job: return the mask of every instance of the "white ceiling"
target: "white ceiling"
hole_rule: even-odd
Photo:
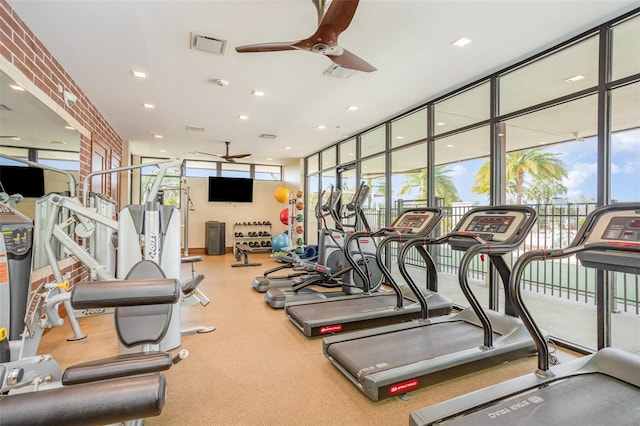
[[[8,0],[11,6],[56,58],[122,138],[130,141],[134,155],[198,158],[188,152],[224,153],[224,141],[231,141],[230,154],[253,153],[248,162],[275,164],[302,157],[431,99],[556,44],[638,6],[638,0],[500,1],[362,0],[348,29],[340,36],[339,44],[379,69],[371,73],[357,72],[346,80],[322,75],[333,64],[328,58],[302,51],[237,54],[235,46],[257,43],[301,40],[311,35],[317,27],[317,15],[311,0],[106,1]],[[197,33],[228,41],[222,56],[190,49],[191,33]],[[461,36],[473,41],[462,49],[450,44]],[[136,80],[130,72],[134,69],[148,73],[147,80]],[[213,84],[213,79],[229,80],[227,88]],[[204,127],[204,132],[185,131],[185,126]],[[259,139],[261,133],[275,134],[275,140]],[[145,110],[141,105],[146,102],[156,104],[155,110]],[[266,92],[261,99],[251,95],[253,89]],[[358,111],[346,111],[351,104],[359,107]],[[238,115],[248,115],[248,120],[239,120]],[[315,128],[320,124],[327,126],[323,131]],[[155,139],[153,133],[161,134],[163,139]]]

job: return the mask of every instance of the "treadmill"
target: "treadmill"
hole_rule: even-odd
[[[362,294],[318,300],[288,303],[285,308],[285,312],[290,321],[305,335],[311,337],[337,333],[396,323],[421,317],[421,305],[407,285],[399,286],[384,262],[386,250],[393,243],[403,243],[409,239],[428,236],[440,221],[443,212],[438,208],[415,208],[406,210],[391,225],[373,233],[357,232],[349,235],[346,242],[363,237],[379,238],[384,237],[378,245],[376,253],[376,261],[384,276],[384,281],[393,287],[394,292],[381,292],[371,293],[366,291]],[[451,312],[453,304],[451,300],[434,291],[420,288],[422,296],[428,299],[429,316],[447,315]],[[368,279],[366,268],[356,264],[351,252],[346,255],[351,265],[357,265],[356,271],[363,280]],[[424,261],[434,263],[423,246],[417,246]],[[435,268],[428,268],[434,275],[428,282],[435,283]]]
[[[537,212],[528,206],[497,206],[472,208],[462,217],[452,232],[442,237],[428,239],[420,238],[409,241],[401,249],[399,262],[400,272],[416,295],[419,291],[407,271],[403,260],[410,248],[416,245],[431,245],[448,243],[453,249],[463,251],[458,276],[461,287],[471,306],[455,314],[436,318],[422,318],[402,323],[323,338],[323,353],[348,379],[370,399],[376,401],[391,397],[535,353],[536,346],[521,320],[517,318],[506,288],[510,275],[510,270],[503,256],[519,247],[537,219]],[[487,256],[505,284],[505,313],[498,313],[496,305],[486,310],[482,308],[470,288],[467,277],[468,269],[472,259],[481,254]],[[422,310],[427,311],[427,301],[419,298]],[[497,288],[492,287],[489,293],[497,297]]]
[[[518,312],[538,346],[538,370],[533,373],[482,389],[411,413],[409,421],[411,425],[447,424],[466,425],[488,424],[495,425],[621,425],[640,425],[640,356],[608,346],[591,355],[549,368],[549,353],[539,329],[522,301],[519,284],[526,266],[533,261],[546,261],[575,255],[583,266],[596,268],[601,270],[640,274],[640,203],[621,203],[599,208],[588,216],[572,243],[566,249],[537,250],[524,253],[515,264],[509,286]]]
[[[296,256],[280,256],[275,259],[285,263],[264,272],[263,276],[258,276],[253,279],[252,286],[257,292],[264,293],[273,288],[289,288],[293,285],[295,280],[309,275],[317,265],[324,265],[338,270],[344,268],[345,262],[343,251],[339,250],[344,233],[340,218],[337,213],[337,209],[341,196],[341,191],[331,186],[330,191],[323,190],[319,200],[315,207],[315,215],[321,228],[318,232],[318,255],[313,259],[301,259]],[[271,274],[288,268],[292,269],[292,273],[276,276]],[[335,223],[336,229],[329,228],[327,224],[327,216],[331,216]]]
[[[341,233],[330,233],[327,238],[334,242],[330,255],[328,250],[324,251],[328,261],[324,265],[320,262],[316,263],[300,262],[313,271],[309,275],[294,279],[290,288],[271,288],[265,294],[265,300],[273,309],[283,309],[285,305],[293,302],[313,300],[321,300],[355,294],[362,294],[365,287],[365,292],[378,291],[382,283],[383,276],[375,261],[375,243],[373,239],[367,237],[355,239],[350,239],[351,243],[347,242],[348,236],[355,233],[357,227],[361,226],[370,233],[370,227],[364,213],[361,208],[369,194],[369,186],[362,182],[350,202],[343,206],[342,211],[338,213],[337,202],[331,204],[331,214],[338,229]],[[359,262],[367,265],[369,276],[366,281],[353,271],[354,264],[350,264],[347,259],[347,253],[350,249],[359,253]],[[315,289],[313,286],[331,289],[326,291]],[[345,228],[352,228],[354,232],[347,232]],[[352,225],[346,222],[353,218]]]

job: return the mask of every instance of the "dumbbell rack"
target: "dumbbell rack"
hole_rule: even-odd
[[[233,227],[234,242],[233,244],[234,256],[236,253],[236,249],[238,243],[243,250],[250,252],[262,252],[271,250],[272,226],[269,221],[252,221],[248,222],[236,222]]]

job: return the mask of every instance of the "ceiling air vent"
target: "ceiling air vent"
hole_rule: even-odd
[[[276,135],[272,134],[268,134],[264,133],[259,135],[259,138],[268,139],[275,139],[276,137]]]
[[[191,33],[191,49],[199,50],[221,55],[223,55],[226,44],[226,41],[224,40],[217,39],[213,37],[194,33]]]
[[[326,70],[323,74],[329,76],[337,78],[346,79],[353,75],[356,71],[351,69],[345,68],[341,66],[334,64]]]
[[[186,131],[199,132],[204,132],[205,129],[203,127],[199,127],[195,126],[186,125],[185,128]]]

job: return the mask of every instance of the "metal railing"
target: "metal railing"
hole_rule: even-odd
[[[575,257],[565,259],[542,262],[533,262],[524,273],[522,283],[523,289],[578,302],[595,304],[596,274],[595,269],[582,267]],[[511,256],[511,266],[524,251],[546,248],[558,248],[566,246],[572,241],[587,215],[596,208],[595,203],[567,203],[562,205],[546,204],[530,204],[538,213],[538,221],[524,242]],[[612,290],[612,310],[640,314],[640,277],[634,274],[616,273],[608,273],[609,283]],[[458,266],[463,253],[452,249],[447,244],[433,248],[431,252],[441,273],[458,274]],[[443,235],[451,231],[463,215],[474,206],[470,205],[443,207],[443,218],[433,234]],[[478,257],[472,261],[469,273],[469,279],[486,280],[488,262]],[[363,209],[373,230],[384,226],[384,209]],[[407,208],[426,206],[426,200],[399,200],[390,213],[393,220],[399,212]],[[413,249],[406,260],[412,266],[424,267],[424,262]],[[389,255],[394,263],[397,255],[397,246],[392,246]]]

